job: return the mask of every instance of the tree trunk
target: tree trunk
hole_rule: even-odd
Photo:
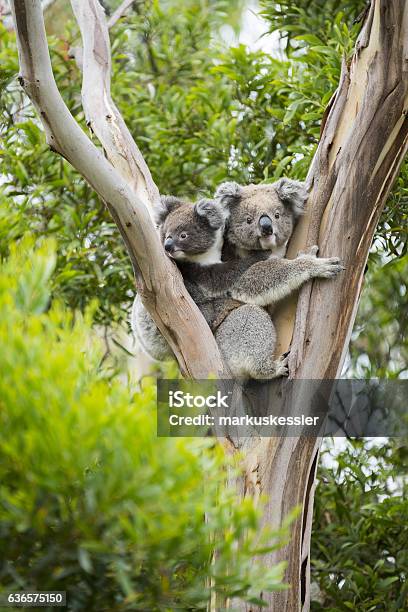
[[[340,376],[358,305],[368,253],[379,217],[408,148],[408,4],[403,0],[377,0],[372,3],[349,65],[344,62],[339,87],[327,113],[318,149],[308,175],[308,181],[312,189],[308,205],[308,215],[302,220],[290,245],[289,256],[295,256],[297,251],[307,245],[319,244],[321,257],[340,256],[347,269],[334,282],[324,283],[317,281],[303,288],[298,301],[295,324],[292,317],[296,309],[293,302],[283,305],[276,317],[282,350],[286,350],[292,337],[290,360],[290,379],[333,379]],[[292,528],[291,541],[285,548],[270,556],[270,565],[281,559],[288,561],[286,579],[291,585],[289,590],[263,596],[268,603],[267,609],[276,612],[309,611],[310,543],[315,475],[320,444],[320,439],[301,437],[245,441],[245,475],[241,482],[241,495],[268,494],[268,500],[263,523],[278,526],[293,507],[299,503],[303,511]],[[311,384],[296,383],[294,387],[285,381],[282,388],[288,414],[305,413],[311,389]],[[249,605],[233,605],[234,609],[265,610]]]

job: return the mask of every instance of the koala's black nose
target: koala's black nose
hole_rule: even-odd
[[[266,236],[274,234],[273,233],[273,227],[272,222],[269,216],[267,215],[262,215],[260,218],[259,223],[262,234]]]
[[[173,239],[168,237],[168,238],[165,239],[164,246],[166,252],[172,252],[174,248],[174,243]]]

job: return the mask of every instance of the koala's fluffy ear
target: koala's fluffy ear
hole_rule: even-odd
[[[238,183],[234,182],[224,182],[218,186],[214,196],[223,206],[227,207],[234,204],[239,202],[242,196],[242,187]]]
[[[279,197],[284,204],[292,208],[293,213],[296,218],[303,214],[305,205],[309,195],[304,182],[293,180],[286,178],[282,178],[275,183],[274,187]]]
[[[161,209],[155,212],[155,220],[157,225],[159,226],[163,224],[167,216],[181,205],[183,204],[183,200],[173,196],[165,195],[161,197]]]
[[[205,199],[201,199],[194,205],[194,209],[196,213],[199,217],[206,218],[211,228],[216,229],[222,228],[224,224],[227,217],[227,214],[220,203],[214,200]]]

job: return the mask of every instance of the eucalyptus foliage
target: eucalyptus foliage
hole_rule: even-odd
[[[396,439],[374,441],[360,440],[343,444],[340,452],[333,452],[333,447],[328,445],[319,471],[314,516],[312,540],[312,578],[315,596],[311,611],[337,612],[351,610],[361,612],[400,612],[407,609],[408,593],[408,483],[406,478],[408,466],[408,449],[404,441]]]
[[[132,391],[101,366],[104,349],[91,327],[91,312],[74,314],[55,299],[50,307],[52,278],[56,262],[55,247],[48,241],[34,251],[28,238],[11,247],[11,255],[0,268],[0,590],[67,590],[68,610],[204,610],[214,594],[257,602],[259,592],[281,589],[284,563],[268,569],[262,566],[262,555],[280,545],[288,529],[275,533],[260,532],[260,512],[249,498],[239,504],[225,484],[227,461],[221,449],[210,439],[199,440],[156,438],[154,381],[147,379],[141,387]]]

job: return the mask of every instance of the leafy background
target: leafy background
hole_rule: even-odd
[[[47,580],[46,585],[82,584],[76,609],[92,609],[90,595],[98,584],[112,606],[145,606],[149,609],[201,609],[210,596],[206,581],[212,570],[206,543],[210,532],[218,535],[225,566],[213,590],[250,598],[263,576],[251,574],[249,547],[232,567],[232,550],[223,551],[224,542],[234,542],[249,521],[256,532],[256,514],[252,508],[238,509],[232,520],[238,533],[226,537],[228,497],[208,527],[199,526],[196,510],[212,504],[220,487],[223,459],[194,442],[180,449],[154,438],[152,426],[152,380],[143,380],[136,393],[128,384],[125,363],[105,348],[96,360],[88,346],[115,325],[126,326],[134,289],[130,264],[118,233],[102,202],[70,166],[49,151],[35,113],[16,82],[18,67],[14,35],[0,24],[0,163],[0,256],[4,263],[1,324],[3,331],[0,393],[2,476],[0,531],[2,555],[1,584],[19,586]],[[113,95],[145,157],[161,192],[186,196],[211,195],[218,183],[227,178],[243,182],[275,181],[281,174],[303,179],[317,145],[322,114],[338,83],[342,55],[349,57],[361,24],[362,0],[299,0],[279,3],[263,0],[257,5],[240,0],[148,0],[140,3],[112,29],[113,67]],[[340,450],[329,442],[323,458],[316,502],[313,552],[314,610],[406,610],[408,558],[406,479],[407,451],[401,439],[344,443]],[[408,167],[405,163],[383,213],[370,254],[362,296],[344,375],[365,377],[407,377],[407,253]],[[58,85],[72,113],[86,130],[80,99],[80,74],[68,50],[80,40],[67,8],[57,1],[48,14],[52,61]],[[257,11],[262,38],[254,44],[244,44],[251,9]],[[218,464],[208,492],[201,491],[200,475],[204,460]],[[57,459],[49,466],[37,426],[55,432],[46,439]],[[142,516],[156,517],[155,527],[164,534],[163,548],[146,526]],[[117,535],[114,516],[123,513],[132,524]],[[159,477],[168,465],[174,468],[174,481],[167,486]],[[195,557],[185,541],[186,527],[195,547],[203,553]],[[188,453],[191,472],[183,472],[182,453]],[[279,567],[268,585],[277,589],[280,583]],[[130,419],[129,432],[121,431],[120,418]],[[113,469],[123,476],[112,484],[108,476]],[[102,524],[91,525],[96,506]],[[119,545],[109,556],[113,532]],[[47,397],[54,398],[45,412],[40,409]],[[98,551],[91,545],[98,540],[106,547]],[[234,577],[227,587],[223,581],[230,571]],[[23,378],[34,368],[30,386]],[[166,535],[171,516],[175,530]],[[170,549],[172,566],[163,562]],[[112,502],[117,486],[119,507]],[[119,3],[104,2],[109,11]],[[179,504],[170,500],[180,490]],[[141,414],[129,408],[136,402]],[[107,482],[107,498],[100,482]],[[86,379],[90,393],[82,390]],[[148,450],[136,452],[138,444]]]

